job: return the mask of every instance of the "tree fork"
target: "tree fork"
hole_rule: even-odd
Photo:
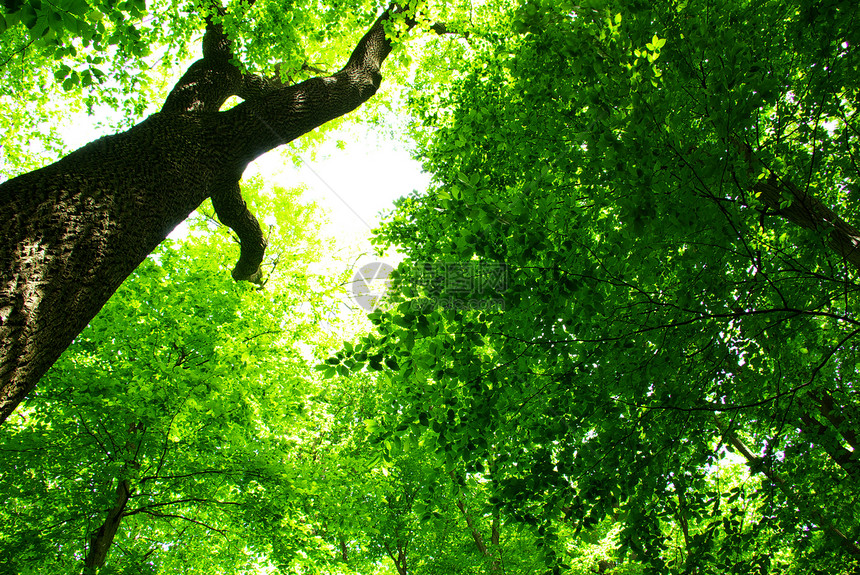
[[[375,22],[359,42],[344,68],[331,76],[313,78],[291,87],[257,75],[243,74],[231,64],[229,43],[218,25],[208,18],[201,59],[192,64],[168,96],[161,110],[127,131],[94,141],[50,165],[0,184],[0,218],[8,228],[0,248],[0,424],[7,418],[122,283],[166,236],[207,198],[212,197],[220,219],[235,229],[241,241],[241,255],[233,277],[250,280],[257,276],[265,244],[260,227],[241,199],[237,183],[247,164],[259,156],[359,107],[376,92],[381,81],[380,68],[393,47],[384,30],[386,21],[403,9],[394,3]],[[220,106],[233,94],[246,99],[239,105],[221,113]],[[407,28],[416,25],[414,19],[406,17]]]

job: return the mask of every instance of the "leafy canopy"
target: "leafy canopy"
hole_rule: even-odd
[[[431,190],[402,199],[376,237],[381,246],[396,245],[406,253],[387,307],[371,315],[375,331],[335,356],[334,362],[348,367],[357,353],[377,360],[368,367],[385,370],[396,392],[376,434],[393,455],[409,436],[434,445],[450,470],[464,462],[471,476],[491,480],[495,505],[539,530],[549,565],[559,569],[571,559],[571,541],[559,535],[571,524],[576,534],[610,520],[620,527],[616,559],[642,562],[651,572],[761,572],[817,569],[845,573],[858,553],[857,493],[856,268],[828,246],[836,221],[796,215],[810,196],[835,209],[844,221],[857,221],[857,51],[857,7],[847,2],[738,1],[664,4],[524,2],[505,29],[473,39],[474,51],[458,67],[459,80],[448,92],[416,91],[411,102],[420,154],[436,182]],[[720,480],[730,450],[751,467],[742,483]],[[785,194],[776,201],[763,194],[775,187]]]

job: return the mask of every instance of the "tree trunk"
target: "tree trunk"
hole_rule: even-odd
[[[500,515],[498,510],[494,510],[493,515],[493,519],[491,525],[491,542],[493,555],[490,567],[490,572],[494,573],[502,572],[500,540],[500,527],[501,529]]]
[[[85,560],[84,575],[95,574],[98,569],[104,566],[108,552],[118,530],[131,494],[131,489],[127,480],[120,480],[117,487],[115,504],[109,511],[104,523],[91,535],[89,547]]]
[[[0,217],[5,231],[0,250],[0,424],[12,412],[125,279],[159,243],[205,199],[211,197],[220,219],[235,230],[241,242],[241,256],[233,274],[236,279],[256,279],[266,244],[258,224],[243,202],[238,183],[247,164],[258,156],[358,107],[375,93],[381,81],[380,67],[392,48],[382,24],[400,8],[393,4],[362,38],[343,70],[327,78],[314,78],[293,86],[283,86],[279,81],[240,73],[232,63],[229,41],[218,26],[209,21],[203,43],[203,58],[193,64],[169,95],[162,110],[125,132],[96,140],[51,165],[0,184]],[[225,112],[218,110],[232,94],[244,98],[244,102]]]
[[[754,187],[754,191],[765,206],[773,212],[806,229],[819,230],[826,234],[827,244],[849,264],[855,268],[860,269],[860,231],[853,227],[815,197],[787,181],[779,181],[775,176],[768,180],[758,182]],[[782,208],[783,201],[788,203]]]
[[[499,572],[501,566],[499,545],[500,543],[500,516],[498,511],[494,511],[492,518],[491,529],[491,547],[488,548],[481,533],[473,518],[466,508],[464,499],[462,494],[458,494],[456,504],[466,522],[470,534],[477,548],[481,555],[490,561],[489,567],[491,573]],[[454,483],[457,484],[454,472],[452,470],[449,474]]]
[[[806,395],[817,407],[821,415],[827,419],[851,447],[853,451],[857,452],[860,448],[860,440],[856,431],[857,423],[856,410],[849,411],[847,416],[843,413],[845,406],[835,404],[832,396],[826,390],[817,390]]]
[[[404,544],[397,538],[396,547],[396,555],[387,542],[383,543],[386,551],[391,558],[395,565],[398,575],[408,575],[406,560],[406,547],[408,543]]]

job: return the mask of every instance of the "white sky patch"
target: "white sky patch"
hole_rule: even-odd
[[[380,225],[382,212],[392,210],[395,199],[408,195],[415,190],[426,190],[431,176],[422,172],[420,163],[412,158],[403,143],[390,139],[378,137],[365,127],[360,125],[331,132],[315,154],[286,149],[282,152],[271,152],[259,158],[249,166],[245,176],[258,173],[267,181],[288,188],[301,187],[305,189],[302,200],[306,202],[316,202],[326,214],[329,223],[321,230],[324,235],[336,239],[338,253],[333,255],[334,262],[321,262],[342,267],[346,261],[356,267],[381,259],[395,266],[403,258],[398,254],[391,254],[383,258],[375,257],[369,240],[372,230]],[[345,149],[338,149],[337,141],[347,141]]]
[[[364,125],[352,125],[328,133],[324,142],[312,153],[287,147],[267,153],[248,166],[244,177],[260,174],[266,182],[286,188],[303,188],[301,201],[319,205],[327,222],[320,230],[321,236],[335,238],[335,251],[309,267],[311,272],[332,277],[350,269],[338,307],[338,318],[332,317],[331,325],[324,321],[320,326],[327,331],[342,332],[340,337],[348,337],[357,329],[368,329],[363,320],[366,313],[354,298],[355,285],[351,283],[361,267],[373,262],[384,262],[395,268],[404,256],[391,250],[383,257],[376,256],[369,240],[373,229],[379,226],[382,212],[392,210],[395,199],[428,187],[430,176],[422,171],[420,163],[413,159],[403,143],[390,138],[380,137]],[[338,147],[338,141],[346,143],[344,150]]]
[[[306,190],[302,200],[316,202],[329,214],[331,235],[350,244],[368,238],[372,229],[379,225],[381,212],[392,209],[394,200],[427,187],[430,176],[421,172],[421,167],[402,146],[392,142],[378,146],[370,139],[361,138],[342,150],[326,145],[314,160],[303,154],[298,168],[289,167],[281,171],[269,170],[271,161],[283,161],[279,154],[268,155],[256,161],[265,178],[285,187],[303,186]]]

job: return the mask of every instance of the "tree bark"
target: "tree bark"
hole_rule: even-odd
[[[120,480],[117,486],[115,504],[109,511],[104,523],[96,530],[92,534],[90,538],[89,547],[84,563],[84,575],[95,574],[98,569],[104,566],[109,551],[118,530],[131,494],[130,486],[128,480]]]
[[[685,478],[681,477],[673,482],[677,496],[678,502],[678,511],[676,515],[676,519],[681,528],[684,540],[686,555],[685,561],[687,564],[693,553],[689,531],[689,523],[687,517],[686,491],[684,479]]]
[[[501,567],[499,552],[500,536],[500,516],[497,510],[493,513],[491,527],[491,546],[493,547],[488,548],[480,531],[473,518],[466,508],[463,496],[460,493],[457,497],[456,504],[466,522],[469,532],[473,539],[477,548],[481,555],[490,561],[490,572],[495,573],[499,571]],[[448,474],[456,482],[454,472],[452,471]]]
[[[806,395],[817,406],[819,413],[829,421],[856,453],[860,448],[860,439],[855,429],[857,425],[856,411],[849,411],[848,417],[843,413],[845,407],[834,403],[833,397],[826,390],[817,390]]]
[[[396,547],[397,554],[395,555],[388,542],[383,543],[386,551],[394,563],[398,573],[398,575],[408,575],[406,560],[406,547],[408,543],[404,544],[397,538]]]
[[[288,87],[278,81],[241,73],[232,63],[229,42],[219,27],[208,21],[203,43],[203,57],[192,65],[168,96],[162,110],[127,131],[92,142],[51,165],[0,184],[0,218],[6,231],[0,247],[0,424],[4,421],[143,259],[205,199],[211,197],[220,219],[238,233],[242,251],[233,275],[236,279],[256,279],[266,244],[259,225],[242,200],[238,182],[249,161],[360,106],[376,92],[381,80],[380,67],[392,48],[382,25],[401,8],[392,4],[361,39],[344,68],[332,76],[316,78]],[[218,111],[226,99],[234,94],[244,98],[244,102],[225,112]]]
[[[860,270],[860,231],[839,216],[807,190],[803,190],[771,169],[757,157],[752,146],[733,135],[731,140],[746,164],[750,175],[755,174],[759,168],[764,167],[769,174],[769,178],[757,181],[752,187],[752,191],[766,208],[765,213],[777,215],[805,229],[818,230],[826,234],[827,245],[842,257],[845,262]]]

